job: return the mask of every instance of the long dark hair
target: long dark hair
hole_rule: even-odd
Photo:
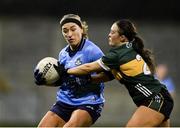
[[[151,72],[152,72],[153,75],[155,71],[155,62],[154,57],[151,50],[144,48],[144,42],[142,38],[138,35],[136,28],[133,23],[130,20],[126,19],[122,19],[124,20],[120,20],[115,22],[117,25],[119,29],[119,33],[120,35],[124,35],[129,41],[130,42],[132,42],[132,46],[135,51],[142,56],[142,57],[149,67]]]

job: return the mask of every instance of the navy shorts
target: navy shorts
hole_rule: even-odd
[[[68,122],[71,116],[72,112],[78,109],[84,110],[88,112],[92,118],[93,123],[95,123],[96,120],[101,116],[101,112],[104,105],[105,104],[96,104],[94,105],[90,104],[80,105],[76,106],[67,104],[60,101],[59,101],[55,103],[50,110],[51,111],[55,113],[65,121]]]
[[[169,119],[171,113],[174,105],[173,99],[172,98],[168,91],[163,88],[162,88],[160,92],[151,99],[145,101],[139,104],[138,106],[143,105],[157,111],[161,113],[165,116],[165,117],[164,121],[165,120]]]

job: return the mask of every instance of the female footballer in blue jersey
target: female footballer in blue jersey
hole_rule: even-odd
[[[85,75],[92,72],[97,71],[111,71],[114,77],[128,89],[130,95],[137,106],[136,110],[128,122],[126,126],[132,126],[136,127],[141,126],[170,126],[170,115],[172,111],[173,107],[173,102],[172,98],[166,88],[165,85],[161,84],[158,80],[154,78],[154,64],[151,52],[150,50],[144,48],[144,44],[142,39],[139,36],[133,23],[128,20],[119,20],[112,25],[111,30],[109,34],[109,45],[113,47],[107,54],[95,62],[84,64],[80,66],[66,70],[65,71],[63,65],[59,65],[59,69],[58,71],[60,75],[68,73],[68,74],[79,75]],[[92,76],[92,83],[94,78],[96,78],[95,81],[97,82],[99,76],[99,81],[107,81],[109,77],[105,77],[104,73],[102,73],[97,76]]]
[[[55,85],[60,86],[57,92],[57,101],[41,120],[38,127],[56,127],[54,126],[61,127],[74,127],[91,126],[100,116],[105,100],[103,95],[104,85],[103,83],[93,84],[88,81],[89,77],[88,76],[77,77],[73,75],[65,75],[61,77]],[[67,14],[61,19],[60,24],[61,29],[64,37],[68,45],[60,51],[59,56],[59,64],[64,65],[66,69],[72,68],[82,64],[95,61],[102,57],[103,53],[98,46],[97,47],[94,43],[87,39],[87,25],[82,22],[80,16],[73,14]],[[34,76],[35,74],[36,84],[41,85],[47,84],[41,79],[41,73],[35,70]]]

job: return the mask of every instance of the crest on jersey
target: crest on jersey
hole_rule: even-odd
[[[132,43],[130,42],[128,43],[126,43],[126,47],[129,48],[133,47],[132,46]]]
[[[82,62],[79,57],[75,62],[75,65],[81,65],[82,63]]]

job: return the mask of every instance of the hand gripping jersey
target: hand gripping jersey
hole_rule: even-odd
[[[161,84],[160,83],[159,81],[154,78],[149,69],[149,68],[143,59],[132,47],[132,43],[128,43],[128,42],[116,48],[113,48],[104,56],[98,61],[101,66],[106,70],[111,70],[111,71],[115,78],[119,80],[121,83],[125,85],[128,90],[130,95],[133,99],[135,103],[143,100],[149,98],[149,99],[160,92],[161,88],[165,88],[165,86]]]
[[[103,92],[104,90],[104,85],[103,83],[95,84],[88,83],[84,85],[78,85],[78,86],[74,84],[72,86],[71,82],[67,81],[68,82],[63,82],[63,83],[60,87],[57,93],[57,101],[59,101],[72,105],[92,104],[97,104],[104,103],[104,101],[105,101]],[[60,64],[64,64],[66,69],[68,68],[72,68],[80,65],[86,63],[95,61],[102,57],[104,55],[100,48],[90,41],[86,39],[82,39],[81,43],[77,50],[76,51],[72,51],[68,45],[64,48],[63,48],[59,54],[59,58]],[[77,77],[73,75],[72,75],[69,77]]]

